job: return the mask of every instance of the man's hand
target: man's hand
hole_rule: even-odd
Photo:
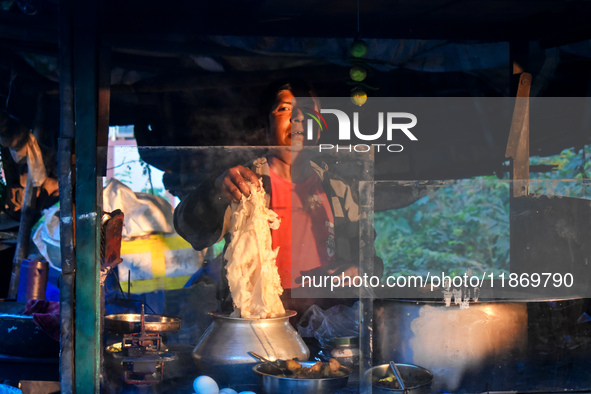
[[[226,198],[235,202],[239,202],[243,195],[250,196],[250,189],[249,182],[260,188],[259,180],[255,173],[241,165],[229,169],[217,178],[215,184],[216,188],[221,191],[222,195]]]

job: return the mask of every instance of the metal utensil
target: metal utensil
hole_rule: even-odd
[[[279,371],[282,375],[286,377],[292,374],[292,372],[287,369],[280,366],[279,363],[271,361],[264,357],[254,352],[251,351],[247,353],[252,357],[266,364],[271,366],[275,369]]]
[[[395,363],[392,361],[391,360],[389,364],[400,386],[401,390],[406,390],[405,386],[402,379],[400,372],[397,367]]]
[[[372,367],[365,372],[363,379],[372,385],[372,394],[431,394],[431,385],[433,378],[433,374],[424,368],[415,365],[398,363],[396,366],[400,373],[405,378],[405,389],[385,387],[378,382],[382,379],[392,377],[391,368],[389,364],[383,364]]]

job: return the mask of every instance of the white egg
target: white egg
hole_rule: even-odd
[[[215,381],[215,380],[208,376],[204,375],[200,376],[194,380],[193,385],[196,394],[219,394],[219,387]]]
[[[230,388],[224,388],[220,390],[219,394],[238,394],[237,391],[234,390]]]

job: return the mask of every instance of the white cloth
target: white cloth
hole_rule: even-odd
[[[33,134],[29,132],[29,136],[26,144],[18,150],[10,149],[11,156],[17,164],[26,158],[28,170],[28,176],[31,177],[33,186],[38,187],[42,186],[47,177],[46,170],[44,165],[41,151],[37,141]],[[21,177],[21,183],[25,180],[26,183],[26,177]],[[26,184],[21,184],[25,188]]]

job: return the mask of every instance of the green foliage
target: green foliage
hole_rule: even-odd
[[[565,196],[583,198],[590,198],[589,179],[591,175],[591,160],[588,159],[591,152],[591,145],[588,145],[581,149],[572,148],[563,150],[560,154],[547,157],[532,157],[530,160],[530,165],[550,165],[554,167],[552,172],[531,173],[530,179],[541,180],[530,184],[530,193]]]
[[[126,162],[128,163],[124,163],[122,168],[116,175],[117,179],[128,186],[132,184],[132,179],[133,175],[132,170],[130,163],[134,163],[132,162]]]
[[[131,165],[139,164],[142,171],[142,179],[146,181],[140,192],[147,193],[161,197],[168,200],[167,191],[162,187],[154,187],[152,179],[152,171],[151,166],[140,158],[139,160],[134,160],[126,161],[117,167],[116,178],[123,183],[132,188],[134,177],[138,176]]]
[[[483,177],[478,180],[464,180],[448,182],[431,195],[422,198],[406,208],[375,213],[375,225],[377,233],[376,246],[377,254],[385,260],[385,275],[419,275],[431,272],[443,271],[447,274],[462,274],[469,268],[475,273],[486,271],[500,272],[508,269],[509,255],[509,183],[490,177]]]
[[[148,187],[144,187],[141,191],[141,192],[158,196],[166,199],[166,190],[163,188]]]
[[[510,182],[490,176],[467,180],[449,181],[432,193],[405,208],[375,213],[374,220],[377,236],[375,244],[377,254],[384,260],[385,275],[425,275],[429,270],[432,274],[444,271],[446,275],[463,274],[469,269],[475,274],[509,272],[509,202]],[[531,174],[530,193],[591,198],[589,177],[591,173],[591,160],[586,159],[591,149],[590,144],[582,149],[566,149],[558,155],[546,157],[531,157],[530,165],[552,165],[553,171]]]
[[[142,175],[147,177],[147,184],[149,184],[149,188],[144,188],[144,190],[142,191],[149,193],[153,195],[158,195],[161,193],[155,193],[152,180],[152,174],[151,169],[149,164],[140,158],[139,162],[142,168]]]

